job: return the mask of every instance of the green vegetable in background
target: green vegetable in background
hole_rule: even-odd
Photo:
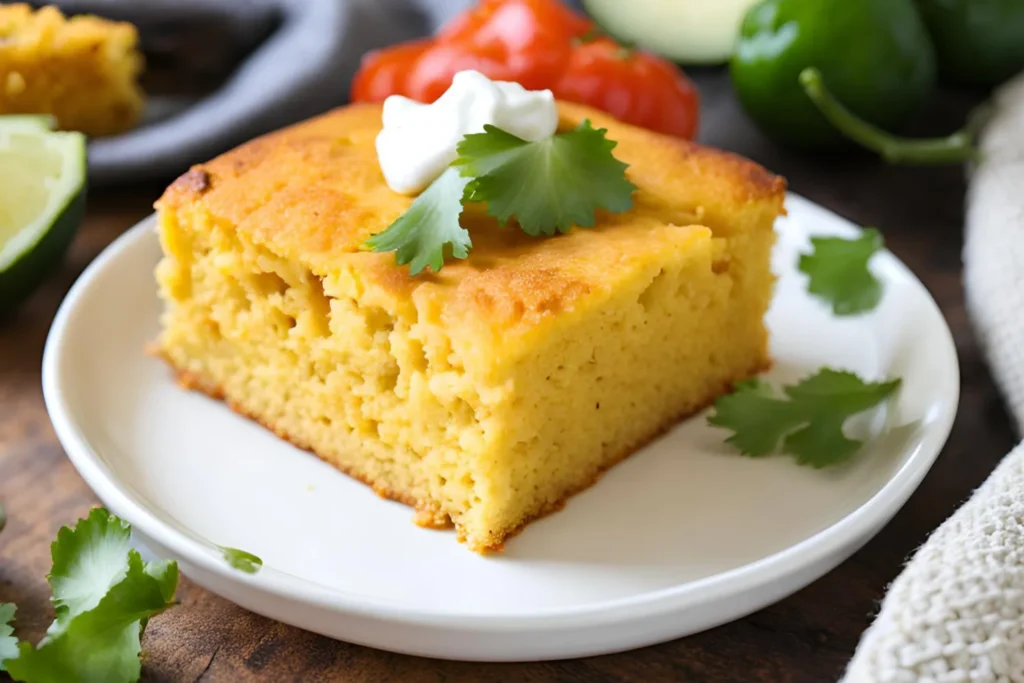
[[[799,81],[809,99],[835,128],[851,140],[879,154],[884,160],[894,164],[928,165],[977,161],[980,156],[975,146],[976,133],[985,120],[987,110],[985,106],[976,108],[963,128],[945,137],[933,138],[904,138],[893,135],[859,118],[833,96],[823,81],[820,73],[816,68],[808,67],[799,75]]]
[[[936,51],[940,73],[944,79],[968,85],[992,86],[998,84],[1024,69],[1024,0],[916,0],[921,15],[931,35]]]
[[[832,92],[853,112],[874,125],[893,129],[906,121],[933,92],[936,80],[936,65],[933,45],[912,0],[762,0],[747,12],[729,69],[742,106],[766,134],[781,142],[800,148],[826,148],[843,144],[844,138],[824,117],[804,91],[798,78],[806,67],[818,67]]]

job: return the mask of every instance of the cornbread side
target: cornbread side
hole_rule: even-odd
[[[98,136],[118,133],[133,127],[141,113],[144,99],[136,80],[142,68],[142,58],[136,47],[138,39],[135,27],[128,23],[114,22],[91,16],[75,16],[67,20],[57,8],[48,6],[35,11],[25,4],[0,6],[0,114],[50,114],[56,117],[61,128]]]
[[[185,384],[223,398],[234,408],[370,485],[380,494],[416,507],[418,523],[439,527],[454,522],[460,538],[475,550],[499,549],[507,536],[595,481],[602,471],[769,363],[764,318],[774,281],[768,266],[775,218],[782,210],[785,183],[750,161],[622,124],[591,109],[563,104],[560,108],[563,128],[588,118],[619,143],[614,154],[629,164],[628,177],[639,187],[630,213],[600,216],[597,227],[543,240],[502,228],[471,206],[462,217],[475,245],[469,258],[414,278],[387,253],[366,253],[359,246],[405,211],[411,201],[386,187],[373,150],[381,119],[379,105],[354,105],[249,143],[179,177],[157,203],[164,257],[156,272],[166,309],[157,346]]]

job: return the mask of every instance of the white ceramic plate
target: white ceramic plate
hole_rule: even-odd
[[[157,332],[159,307],[151,274],[160,253],[151,218],[118,239],[83,273],[56,317],[46,348],[43,377],[46,403],[59,437],[78,471],[111,510],[131,522],[140,541],[156,555],[177,558],[191,580],[255,612],[339,639],[395,651],[453,659],[506,660],[561,658],[612,652],[680,637],[750,613],[801,588],[834,567],[875,534],[905,502],[935,460],[953,423],[959,391],[958,363],[949,329],[925,288],[889,253],[880,254],[872,265],[887,289],[881,306],[864,317],[838,319],[805,292],[805,281],[794,265],[810,234],[856,235],[856,227],[799,197],[789,196],[774,261],[781,277],[770,316],[776,380],[792,380],[827,365],[851,369],[867,377],[901,376],[905,383],[894,406],[862,424],[875,434],[853,462],[824,472],[798,466],[788,456],[754,460],[739,456],[721,443],[725,435],[696,416],[615,468],[562,511],[532,524],[500,556],[478,557],[456,542],[454,534],[414,527],[411,509],[387,500],[206,397],[177,388],[165,366],[142,351]],[[261,556],[265,568],[250,576],[225,565],[215,544],[241,548]]]

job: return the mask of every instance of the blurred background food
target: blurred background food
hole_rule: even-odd
[[[726,69],[747,115],[766,136],[791,149],[828,152],[849,145],[848,136],[823,116],[798,79],[803,68],[817,67],[824,88],[854,116],[885,131],[898,131],[924,111],[938,84],[990,88],[1024,68],[1024,0],[564,0],[252,0],[225,2],[202,0],[53,0],[52,7],[33,16],[26,7],[0,2],[0,111],[55,114],[62,127],[106,138],[93,141],[90,165],[95,181],[102,184],[147,176],[162,177],[252,136],[354,99],[378,101],[395,92],[429,102],[444,92],[456,71],[473,68],[495,79],[515,80],[530,88],[551,88],[558,97],[594,105],[630,122],[686,138],[699,135],[700,99],[690,75]],[[87,88],[98,96],[82,99],[74,92]],[[65,22],[53,6],[76,18]],[[45,0],[27,0],[32,7],[45,7]]]
[[[25,4],[0,5],[0,114],[47,114],[55,117],[60,128],[100,136],[123,132],[136,125],[143,107],[142,92],[137,82],[143,63],[137,48],[138,36],[134,25],[87,15],[67,19],[56,7],[45,7],[37,11]]]
[[[732,53],[744,13],[758,0],[629,0],[585,0],[584,5],[589,14],[603,27],[618,39],[635,44],[681,64],[691,65],[704,64],[712,65],[726,62]]]
[[[493,80],[515,81],[532,90],[550,89],[558,99],[586,104],[611,113],[622,121],[685,138],[692,138],[697,130],[698,99],[695,87],[675,65],[664,59],[612,39],[591,20],[554,0],[485,0],[458,15],[432,38],[419,39],[370,53],[365,57],[352,85],[351,98],[355,101],[381,101],[394,93],[425,102],[432,102],[447,90],[457,72],[468,69],[479,71]]]
[[[1024,3],[1020,0],[917,0],[917,5],[936,48],[940,71],[945,79],[953,83],[981,86],[993,86],[1005,81],[1024,68]]]
[[[463,0],[52,0],[28,0],[27,4],[0,2],[0,125],[4,113],[51,115],[59,128],[88,135],[89,185],[114,185],[149,179],[161,182],[245,140],[350,101],[379,101],[394,93],[430,102],[446,90],[456,72],[470,69],[602,109],[626,121],[684,139],[713,143],[742,128],[786,152],[836,159],[864,146],[892,163],[957,163],[974,158],[975,118],[962,129],[934,139],[899,138],[927,115],[943,91],[968,88],[984,94],[1024,68],[1024,0]],[[22,203],[18,192],[0,194],[0,250],[13,243],[27,255],[35,241],[17,236],[54,217],[42,211],[17,211],[2,204]],[[12,152],[12,136],[0,137],[0,179],[21,169],[24,150]],[[64,168],[41,162],[26,178],[44,188],[64,184]],[[58,134],[43,127],[32,133],[44,158],[58,143]],[[724,95],[741,103],[744,120],[732,108],[714,109]],[[1,280],[12,269],[0,261]],[[771,166],[770,154],[756,159]]]
[[[795,148],[826,148],[846,141],[822,115],[804,92],[798,76],[805,67],[817,67],[833,93],[858,115],[876,125],[891,128],[903,125],[931,96],[936,83],[935,51],[912,0],[763,0],[745,15],[729,70],[744,110],[768,136]]]

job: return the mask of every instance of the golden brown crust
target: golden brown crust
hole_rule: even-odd
[[[171,187],[178,191],[189,194],[195,197],[200,197],[212,186],[210,175],[200,167],[194,167],[187,172],[176,179]]]
[[[289,182],[285,174],[298,172],[302,181],[311,172],[325,179],[344,179],[337,187],[347,187],[353,195],[368,191],[393,195],[398,206],[407,205],[412,201],[388,191],[377,163],[374,141],[380,129],[380,104],[360,103],[339,108],[321,116],[256,138],[204,164],[194,167],[226,181],[237,180],[261,169],[280,173],[283,185],[300,186],[301,182]],[[570,128],[587,118],[597,127],[607,129],[609,138],[619,142],[615,154],[629,163],[632,168],[669,176],[661,179],[680,189],[697,184],[739,203],[763,200],[781,196],[786,190],[786,181],[754,162],[733,153],[626,124],[605,113],[582,105],[559,102],[562,128]],[[199,199],[202,193],[186,185],[171,185],[157,204],[169,208]],[[314,162],[331,158],[346,161],[340,168],[298,169],[295,162]],[[252,195],[260,188],[250,187],[247,191]],[[367,226],[371,233],[381,226]]]
[[[578,104],[559,103],[563,121],[571,125],[588,118],[596,128],[607,128],[608,138],[620,142],[614,153],[635,166],[656,171],[673,171],[679,175],[671,181],[674,188],[686,192],[686,187],[694,182],[713,184],[716,190],[728,196],[730,200],[740,203],[759,201],[781,196],[786,192],[786,180],[772,173],[757,163],[731,152],[698,144],[681,138],[651,131],[620,122],[610,115]],[[659,152],[652,161],[652,152]]]
[[[226,398],[222,389],[189,371],[179,369],[167,355],[154,350],[154,355],[165,361],[175,373],[178,384],[188,390],[198,391],[216,400],[221,400],[234,412],[264,427],[281,439],[311,453],[350,477],[368,486],[379,496],[407,505],[415,510],[413,522],[421,527],[435,529],[448,529],[453,527],[451,519],[439,512],[434,505],[394,490],[381,482],[375,482],[315,451],[308,443],[294,437],[257,416],[250,413],[234,402]],[[536,520],[562,510],[571,498],[595,485],[603,475],[617,464],[661,437],[684,419],[700,412],[712,404],[719,397],[729,392],[735,382],[768,370],[771,366],[771,360],[766,360],[741,375],[725,382],[695,409],[686,410],[664,422],[647,437],[623,449],[621,453],[607,461],[593,477],[565,493],[562,498],[546,506],[525,520],[517,527],[507,532],[499,542],[479,550],[481,554],[502,552],[507,540],[519,534],[527,525]],[[466,541],[461,531],[457,536],[460,542]]]
[[[438,309],[465,320],[475,320],[505,331],[572,308],[581,300],[630,269],[620,256],[627,253],[659,259],[658,253],[688,248],[691,240],[771,228],[771,217],[781,212],[786,182],[754,163],[734,155],[625,124],[591,108],[560,103],[563,128],[588,118],[618,143],[614,154],[629,164],[628,175],[638,188],[631,211],[621,214],[600,214],[595,228],[539,240],[515,229],[503,229],[478,206],[467,207],[461,220],[474,241],[469,259],[448,261],[440,273],[411,277],[406,267],[396,265],[393,253],[369,253],[362,247],[368,237],[383,230],[408,208],[413,199],[394,193],[386,186],[377,161],[374,142],[380,126],[380,105],[354,104],[255,140],[189,171],[168,188],[156,206],[163,211],[200,209],[210,219],[237,231],[239,236],[324,278],[351,268],[362,280],[377,284],[396,301],[431,301]]]

